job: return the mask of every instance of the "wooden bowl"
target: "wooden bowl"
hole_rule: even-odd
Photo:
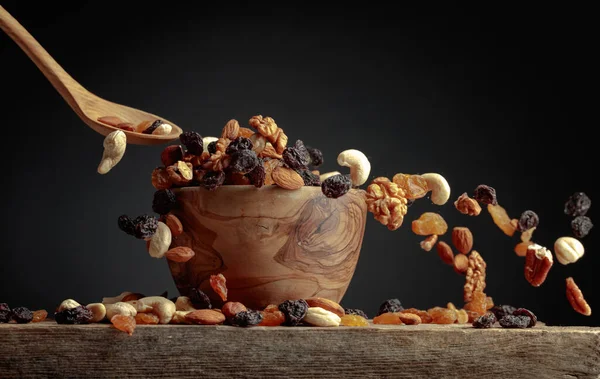
[[[171,247],[190,246],[197,254],[187,263],[168,262],[175,284],[182,295],[188,295],[191,287],[201,288],[217,305],[222,302],[210,287],[209,280],[211,274],[223,273],[227,280],[228,301],[238,301],[253,309],[261,309],[270,304],[278,304],[287,299],[296,299],[318,296],[340,302],[352,278],[359,256],[365,229],[367,208],[363,190],[352,189],[348,194],[336,199],[324,197],[320,187],[305,187],[292,191],[273,186],[266,186],[259,189],[245,185],[227,185],[212,192],[200,187],[192,187],[175,189],[180,208],[172,212],[183,222],[184,234],[173,238]]]

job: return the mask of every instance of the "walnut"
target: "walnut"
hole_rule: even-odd
[[[277,153],[282,154],[287,144],[288,139],[287,135],[283,131],[283,129],[279,128],[275,122],[271,117],[264,117],[264,119],[262,115],[258,115],[252,117],[249,121],[249,125],[257,130],[259,134],[263,136],[274,146]]]
[[[231,141],[229,139],[225,138],[219,138],[216,143],[216,151],[218,152],[225,153],[226,150],[228,146]]]
[[[387,226],[389,230],[395,230],[401,226],[403,221],[404,216],[407,212],[407,200],[404,191],[386,177],[378,177],[373,180],[367,189],[366,198],[368,209],[380,223]]]
[[[211,155],[209,160],[205,163],[204,163],[202,167],[207,170],[218,171],[222,171],[229,166],[230,160],[230,156],[218,150],[216,153]]]
[[[473,250],[469,255],[469,265],[466,274],[466,279],[464,287],[463,298],[464,302],[470,302],[473,298],[473,293],[477,291],[483,292],[486,286],[486,270],[487,264],[476,250]]]

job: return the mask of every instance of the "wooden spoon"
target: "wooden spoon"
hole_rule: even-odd
[[[97,132],[105,136],[113,131],[122,129],[97,121],[101,117],[114,116],[135,126],[144,121],[154,121],[158,119],[173,126],[170,134],[164,135],[145,134],[123,130],[126,134],[128,143],[143,145],[157,145],[169,142],[178,138],[183,130],[172,122],[162,117],[123,105],[117,104],[98,97],[87,90],[70,76],[48,53],[22,25],[15,19],[0,5],[0,28],[12,38],[37,66],[69,105],[86,124]]]

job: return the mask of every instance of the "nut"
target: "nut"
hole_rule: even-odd
[[[172,240],[172,236],[169,227],[164,223],[159,221],[158,226],[155,233],[150,240],[149,251],[150,256],[156,258],[162,258],[168,250],[170,246]]]
[[[61,311],[72,309],[81,306],[78,302],[72,299],[67,299],[63,301],[62,301],[57,310],[57,312],[63,312]]]
[[[166,252],[165,255],[166,258],[171,261],[180,263],[184,263],[188,261],[195,256],[195,252],[191,248],[183,246],[179,246],[171,249]]]
[[[582,257],[585,251],[584,247],[580,241],[572,237],[560,237],[555,241],[554,246],[554,250],[557,259],[561,264],[565,265],[575,262]]]
[[[178,217],[172,214],[168,214],[164,217],[164,221],[162,220],[169,228],[173,237],[180,236],[183,232],[183,226],[181,222]]]
[[[579,313],[586,316],[591,316],[591,308],[584,298],[581,291],[574,281],[572,277],[568,277],[566,280],[566,288],[567,286],[566,295],[568,300],[574,310]]]
[[[191,312],[193,311],[176,311],[173,315],[173,316],[170,323],[173,324],[190,324],[190,322],[185,319],[185,316]]]
[[[215,141],[219,141],[217,137],[204,137],[203,140],[203,152],[208,152],[208,145],[213,142]]]
[[[457,273],[461,274],[465,274],[467,271],[469,264],[469,260],[467,256],[463,254],[459,254],[454,257],[453,263],[454,269]]]
[[[185,315],[185,320],[193,324],[210,325],[222,324],[225,320],[225,315],[222,313],[215,310],[209,309],[203,309],[199,310],[193,311]]]
[[[231,120],[227,122],[222,131],[221,138],[225,138],[231,140],[233,140],[237,138],[239,133],[239,129],[240,129],[238,121],[234,119],[231,119]]]
[[[120,302],[112,304],[105,304],[106,318],[110,320],[113,316],[117,315],[121,315],[135,317],[137,312],[134,306],[128,303]]]
[[[102,303],[106,305],[107,304],[113,304],[121,301],[128,295],[132,294],[132,292],[126,291],[114,297],[105,297],[102,299]]]
[[[328,178],[335,175],[341,175],[341,173],[337,171],[334,171],[325,173],[319,175],[320,181],[322,182]]]
[[[234,317],[236,314],[242,311],[246,311],[247,309],[242,303],[236,302],[226,302],[221,309],[223,314],[228,318]]]
[[[253,150],[257,154],[258,154],[262,153],[266,146],[266,142],[267,142],[265,137],[258,133],[255,133],[251,135],[249,139],[250,139],[253,145],[252,151]]]
[[[416,325],[421,324],[421,319],[418,315],[410,313],[409,313],[397,312],[399,313],[395,313],[404,324],[411,325]]]
[[[168,299],[164,297],[160,296],[150,296],[138,300],[140,306],[146,309],[151,308],[152,313],[153,313],[159,317],[159,324],[168,324],[171,320],[176,310],[175,303]]]
[[[350,169],[350,177],[354,186],[359,186],[365,183],[368,179],[371,169],[371,165],[368,159],[361,151],[354,149],[349,149],[340,153],[337,158],[337,162],[340,166],[349,167]]]
[[[469,302],[473,300],[473,293],[478,291],[483,292],[486,286],[486,270],[487,264],[476,250],[472,250],[468,257],[468,267],[465,273],[465,284],[463,288],[463,298],[464,302]]]
[[[431,251],[431,250],[436,243],[438,239],[438,235],[430,235],[420,242],[420,246],[423,250],[427,251]]]
[[[115,130],[106,136],[103,143],[104,150],[102,158],[97,170],[98,174],[107,174],[111,169],[117,165],[124,155],[127,143],[126,134],[120,130]]]
[[[282,155],[277,153],[274,147],[268,141],[265,145],[264,149],[262,151],[259,156],[263,158],[271,158],[282,159]]]
[[[273,146],[274,150],[277,154],[281,154],[285,148],[287,144],[288,139],[287,135],[283,131],[283,129],[279,128],[275,122],[271,117],[262,117],[261,115],[257,115],[252,117],[249,121],[249,125],[254,128],[270,142]],[[264,149],[267,150],[267,147]]]
[[[120,301],[122,302],[126,302],[134,300],[138,300],[146,296],[140,293],[130,293],[123,297]]]
[[[152,133],[152,134],[157,135],[166,135],[170,134],[172,130],[172,126],[170,124],[166,123],[161,123]]]
[[[552,255],[548,249],[537,244],[534,244],[529,246],[526,254],[524,274],[526,279],[532,286],[537,287],[541,285],[545,280],[549,271],[553,264],[553,260]]]
[[[176,310],[177,311],[193,311],[197,309],[193,306],[193,305],[190,298],[186,296],[178,296],[175,302]]]
[[[244,127],[240,127],[239,130],[238,137],[250,138],[254,133],[255,132],[251,129]]]
[[[305,298],[305,300],[309,307],[319,307],[328,311],[332,312],[338,316],[341,317],[345,315],[345,312],[343,307],[337,303],[331,300],[325,298],[317,297]]]
[[[304,181],[300,175],[295,171],[287,167],[279,166],[273,170],[272,174],[272,178],[275,184],[282,188],[290,190],[295,190],[300,188],[304,186]]]
[[[161,153],[161,162],[165,167],[170,166],[176,163],[180,160],[183,160],[184,155],[184,151],[182,145],[170,145],[165,148]]]
[[[454,254],[451,247],[446,243],[440,240],[437,244],[437,251],[439,256],[442,260],[445,263],[449,265],[453,265],[454,258]]]
[[[104,304],[100,303],[91,303],[86,306],[86,308],[90,310],[92,313],[92,317],[90,321],[90,322],[94,323],[102,321],[105,318],[106,314],[106,308]]]
[[[420,176],[425,179],[427,183],[428,187],[431,191],[431,200],[434,204],[439,205],[444,205],[448,200],[450,196],[451,190],[449,185],[446,179],[442,175],[435,173],[425,173]]]
[[[176,164],[167,167],[166,171],[169,177],[169,179],[174,185],[183,186],[188,185],[193,178],[193,167],[191,163],[179,160]]]
[[[306,323],[315,326],[324,327],[335,326],[339,326],[341,322],[341,318],[339,316],[332,312],[319,307],[309,307],[306,314],[302,320]]]
[[[473,236],[470,230],[466,227],[454,227],[452,233],[452,240],[453,244],[460,253],[464,254],[468,254],[472,250],[473,244]]]
[[[389,230],[397,230],[402,224],[407,211],[407,200],[404,195],[404,191],[386,177],[379,177],[374,179],[367,188],[366,195],[366,201],[369,211],[374,214],[374,218],[382,224],[387,226]]]
[[[222,151],[217,150],[217,152],[211,155],[209,160],[203,163],[202,167],[205,169],[215,171],[222,171],[229,166],[230,161],[230,157]]]
[[[469,197],[466,192],[459,196],[459,197],[454,203],[456,209],[463,214],[471,216],[476,216],[480,214],[482,209],[478,202],[474,199]]]

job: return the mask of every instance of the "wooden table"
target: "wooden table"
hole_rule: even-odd
[[[105,324],[81,325],[59,325],[48,321],[37,324],[0,324],[0,377],[120,377],[225,377],[230,378],[287,377],[318,378],[421,377],[589,378],[600,378],[600,327],[550,327],[539,325],[534,328],[522,330],[496,328],[481,330],[463,325],[375,326],[361,328],[271,327],[242,328],[227,326],[190,326],[184,325],[138,326],[132,337]]]

